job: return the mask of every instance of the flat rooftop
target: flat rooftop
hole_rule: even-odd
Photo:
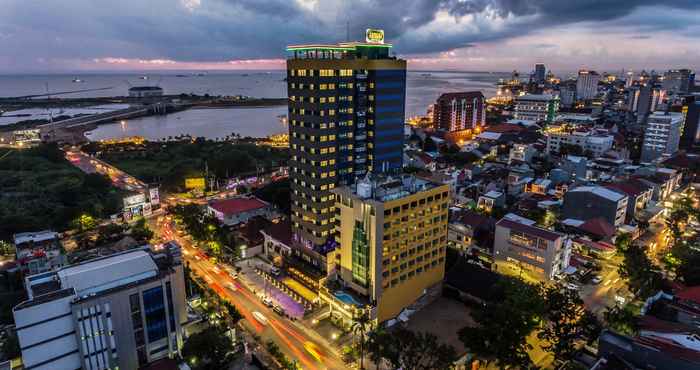
[[[26,232],[22,233],[14,234],[14,241],[15,245],[21,244],[29,242],[39,242],[58,238],[58,233],[48,230],[42,230],[44,231],[30,232]]]
[[[394,176],[380,175],[368,175],[364,179],[358,180],[354,186],[337,188],[332,191],[335,193],[360,199],[373,200],[384,202],[399,199],[424,191],[426,191],[445,184],[440,183],[412,175],[403,174]]]

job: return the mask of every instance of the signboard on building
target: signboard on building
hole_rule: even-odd
[[[205,187],[205,180],[202,176],[198,178],[189,178],[185,180],[185,185],[186,189],[204,189]]]
[[[124,208],[131,208],[146,203],[146,199],[145,194],[141,193],[137,194],[135,194],[124,197],[123,200]]]
[[[384,44],[384,30],[378,29],[366,29],[366,43]]]
[[[156,206],[159,205],[159,189],[158,187],[154,187],[149,189],[149,196],[150,202],[152,206]]]

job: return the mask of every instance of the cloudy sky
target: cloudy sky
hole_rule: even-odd
[[[700,0],[273,0],[0,0],[0,73],[49,72],[88,70],[205,69],[267,69],[284,67],[284,46],[296,43],[345,41],[348,23],[351,39],[362,39],[366,27],[384,28],[396,54],[409,60],[409,68],[493,71],[530,70],[535,62],[544,62],[554,71],[571,71],[582,67],[611,71],[623,68],[665,69],[675,67],[700,68]]]

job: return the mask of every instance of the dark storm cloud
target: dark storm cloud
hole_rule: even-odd
[[[351,0],[321,0],[308,6],[308,0],[139,0],[104,1],[82,0],[45,1],[5,0],[0,15],[0,61],[22,64],[53,58],[61,59],[114,57],[127,58],[158,58],[182,61],[222,61],[235,59],[273,58],[282,56],[285,45],[292,43],[315,42],[333,42],[345,39],[347,24],[353,39],[361,38],[366,27],[382,27],[402,54],[432,53],[467,47],[479,42],[500,40],[555,26],[587,22],[630,27],[645,32],[656,29],[683,29],[698,22],[694,17],[661,18],[651,14],[640,19],[621,21],[644,6],[661,6],[672,9],[700,10],[700,0],[629,0]],[[474,15],[472,22],[454,22],[442,29],[436,24],[437,14],[446,14],[452,19]],[[504,19],[509,20],[504,25],[492,26]]]

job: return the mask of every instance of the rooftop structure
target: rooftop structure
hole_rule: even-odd
[[[219,221],[228,226],[236,225],[247,221],[256,216],[271,216],[273,212],[273,207],[269,204],[255,197],[248,198],[234,198],[223,200],[218,200],[210,202],[207,208],[209,213],[216,217]]]

